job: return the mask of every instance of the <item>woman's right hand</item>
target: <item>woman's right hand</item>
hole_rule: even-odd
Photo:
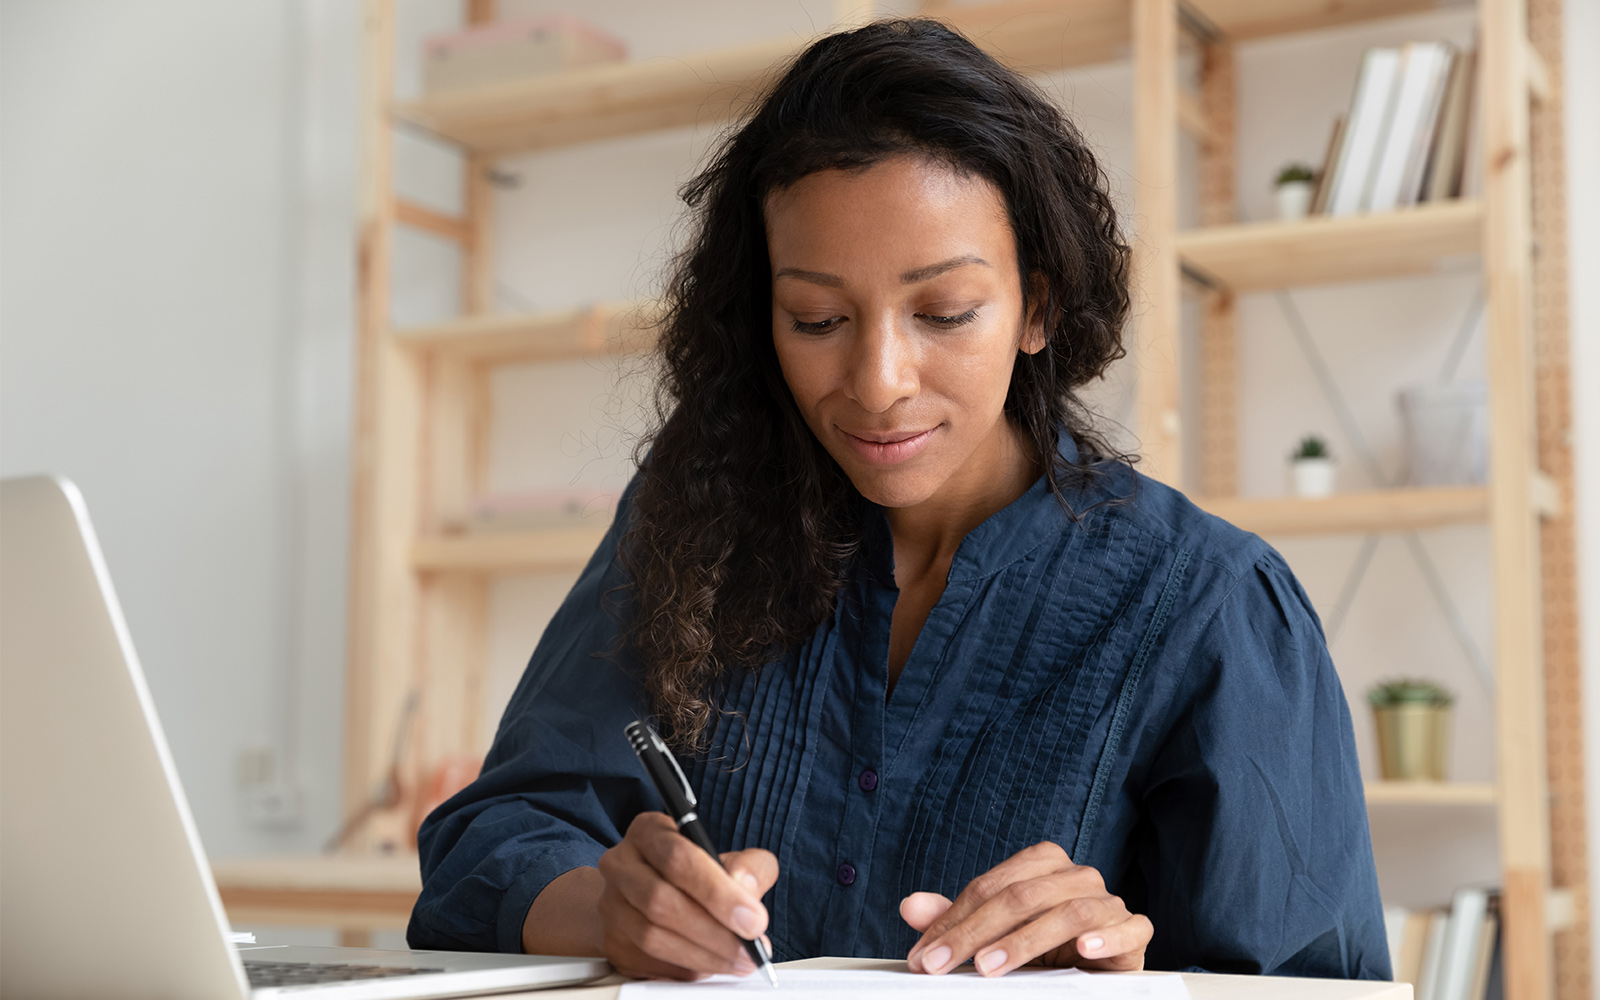
[[[721,854],[722,867],[680,832],[663,812],[643,812],[630,825],[621,843],[600,857],[599,870],[604,880],[597,907],[603,926],[603,953],[612,966],[627,976],[688,980],[719,972],[745,976],[756,970],[741,939],[765,934],[769,917],[760,900],[775,883],[780,868],[772,852],[754,848]]]

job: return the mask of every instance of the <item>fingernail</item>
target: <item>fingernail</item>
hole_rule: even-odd
[[[1007,953],[1001,949],[995,949],[978,956],[975,961],[978,971],[986,975],[992,973],[1005,965],[1008,958]]]
[[[1100,937],[1092,937],[1080,940],[1080,953],[1090,958],[1104,947],[1104,939]]]
[[[754,937],[762,931],[763,927],[755,911],[748,907],[740,906],[734,908],[732,915],[734,929],[742,936],[748,939]]]
[[[952,955],[951,948],[941,945],[927,952],[923,960],[923,966],[927,972],[936,973],[943,971],[944,967],[950,962]]]
[[[737,879],[744,887],[753,892],[759,888],[759,884],[754,876],[748,872],[741,872],[737,875]]]
[[[734,963],[734,969],[736,974],[741,975],[748,975],[756,971],[756,966],[750,957],[746,954],[740,953],[737,957]]]

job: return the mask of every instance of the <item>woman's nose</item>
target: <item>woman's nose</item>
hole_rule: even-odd
[[[900,401],[916,396],[919,386],[915,346],[894,316],[883,316],[868,322],[859,322],[853,342],[847,386],[848,395],[870,413],[883,413]]]

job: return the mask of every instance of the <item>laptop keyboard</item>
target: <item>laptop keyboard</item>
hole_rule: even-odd
[[[291,962],[243,961],[250,987],[281,987],[384,978],[443,972],[442,968],[407,967]]]

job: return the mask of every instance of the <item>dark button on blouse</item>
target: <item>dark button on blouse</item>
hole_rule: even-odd
[[[967,534],[892,692],[887,674],[890,623],[896,600],[892,539],[882,509],[864,504],[861,542],[831,617],[807,640],[758,671],[733,673],[713,693],[718,706],[701,755],[681,759],[709,833],[722,850],[762,847],[777,854],[780,878],[766,899],[776,957],[903,957],[919,935],[898,917],[898,903],[914,890],[957,896],[970,880],[1027,846],[1051,840],[1154,924],[1148,968],[1388,979],[1389,961],[1350,717],[1316,614],[1282,559],[1265,542],[1197,509],[1180,494],[1119,464],[1103,464],[1086,484],[1064,487],[1069,517],[1042,482]],[[556,877],[597,860],[656,799],[621,731],[644,707],[640,666],[619,640],[628,584],[616,552],[631,509],[625,493],[613,527],[545,632],[507,709],[479,780],[429,815],[419,834],[423,886],[407,935],[413,948],[518,951],[529,904]],[[853,773],[882,779],[870,798],[827,776]],[[836,869],[835,884],[814,874]]]
[[[878,781],[878,775],[873,769],[866,769],[859,775],[858,784],[862,791],[867,792],[871,792],[877,787]]]

